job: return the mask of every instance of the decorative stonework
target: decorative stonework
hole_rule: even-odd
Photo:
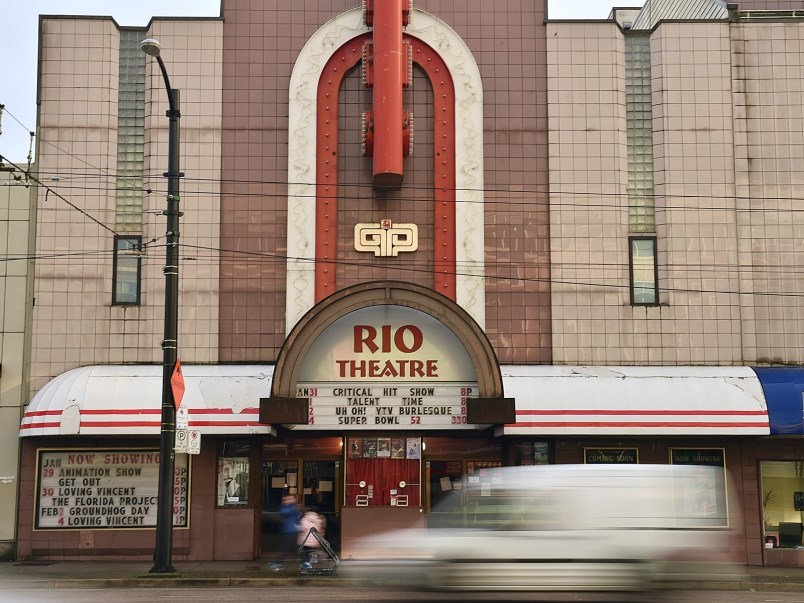
[[[368,32],[363,22],[361,8],[356,8],[341,14],[324,24],[310,39],[300,53],[291,76],[289,94],[288,177],[288,243],[286,313],[287,333],[315,303],[315,223],[316,94],[323,67],[338,48],[353,38]],[[456,219],[457,301],[483,328],[485,321],[483,182],[482,85],[478,68],[470,50],[456,32],[439,19],[423,11],[414,10],[406,34],[419,38],[439,52],[448,66],[455,85],[456,103]]]
[[[316,99],[319,79],[324,66],[339,47],[349,40],[368,31],[363,22],[361,9],[353,9],[330,20],[314,33],[300,53],[291,75],[289,92],[288,175],[287,274],[286,289],[286,328],[288,333],[303,315],[314,305],[316,176],[315,172],[316,142]]]

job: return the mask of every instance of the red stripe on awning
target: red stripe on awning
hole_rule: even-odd
[[[137,415],[148,414],[161,415],[161,408],[159,409],[81,409],[81,415]]]
[[[514,424],[506,424],[505,426],[510,428],[533,427],[543,428],[550,427],[650,427],[654,428],[663,427],[719,427],[726,428],[767,427],[767,422],[729,422],[687,421],[681,422],[657,421],[653,422],[639,421],[630,422],[622,421],[579,421],[575,422],[563,421],[550,422],[546,421],[544,422],[518,422]]]
[[[108,427],[112,428],[121,427],[159,427],[162,423],[158,421],[81,421],[80,426],[83,427]]]
[[[591,409],[587,410],[567,409],[558,409],[554,410],[516,410],[516,416],[548,416],[553,415],[586,416],[594,415],[611,416],[633,415],[638,416],[750,416],[766,416],[768,412],[761,410],[752,411],[744,410],[643,410],[625,410],[609,410]]]
[[[255,419],[251,421],[192,421],[191,426],[194,427],[210,427],[233,426],[263,426],[259,422],[256,416]]]
[[[57,428],[60,426],[60,422],[40,422],[38,423],[26,423],[21,426],[23,430],[31,429],[52,428]]]

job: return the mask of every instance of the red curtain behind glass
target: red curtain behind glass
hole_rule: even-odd
[[[355,497],[360,494],[368,494],[368,485],[374,485],[373,496],[369,501],[369,506],[391,506],[391,495],[390,490],[395,489],[398,495],[406,495],[408,499],[407,506],[420,506],[420,461],[416,459],[408,460],[384,458],[358,458],[346,460],[346,506],[355,506]],[[405,488],[398,487],[401,480],[407,484]],[[366,487],[362,488],[358,485],[362,481],[366,481]]]

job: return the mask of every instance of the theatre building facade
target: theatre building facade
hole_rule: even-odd
[[[804,565],[799,550],[804,505],[802,392],[804,388],[804,306],[795,274],[804,261],[802,216],[793,209],[803,183],[792,158],[804,159],[800,53],[779,51],[801,44],[804,23],[790,2],[702,3],[655,2],[593,22],[550,21],[541,2],[320,2],[226,0],[219,19],[154,19],[146,28],[122,27],[103,17],[43,17],[40,22],[37,241],[31,355],[31,392],[21,425],[17,556],[22,559],[150,559],[154,550],[160,449],[164,288],[167,98],[158,64],[138,49],[144,38],[158,38],[170,80],[181,96],[179,351],[182,380],[172,394],[176,403],[173,559],[271,559],[279,545],[277,508],[288,493],[327,516],[327,540],[347,559],[360,539],[391,528],[430,525],[445,497],[469,505],[468,484],[492,484],[501,466],[603,462],[713,465],[726,469],[717,499],[700,508],[710,524],[739,534],[731,559],[747,565]]]

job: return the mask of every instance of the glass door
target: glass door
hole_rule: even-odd
[[[303,464],[302,477],[302,487],[299,498],[305,509],[312,509],[324,516],[326,522],[325,537],[335,551],[340,549],[340,528],[336,504],[339,478],[338,473],[340,461],[328,460],[304,460]]]
[[[280,547],[280,539],[279,534],[280,522],[279,510],[284,494],[292,494],[298,497],[298,490],[299,478],[297,461],[271,461],[267,460],[262,462],[262,531],[261,548],[263,552],[278,551]]]
[[[462,461],[445,460],[427,461],[428,497],[428,527],[442,527],[457,526],[461,524],[463,513],[463,472]]]

